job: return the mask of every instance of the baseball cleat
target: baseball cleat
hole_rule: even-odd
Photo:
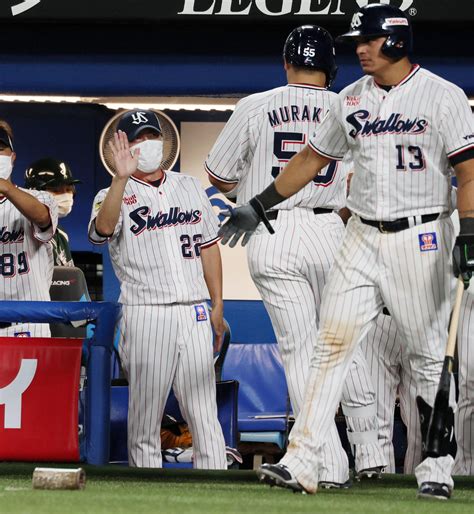
[[[448,500],[451,496],[451,490],[448,485],[444,483],[430,482],[423,482],[420,487],[418,491],[417,498],[429,499],[442,500]]]
[[[351,488],[352,484],[350,480],[345,481],[347,482],[341,483],[329,481],[320,481],[318,484],[318,488],[327,489],[346,489]]]
[[[385,468],[384,466],[376,466],[378,467],[367,468],[356,472],[356,476],[355,477],[357,481],[360,481],[364,479],[374,480],[381,479]]]
[[[271,486],[276,486],[290,489],[296,492],[305,493],[304,489],[298,482],[289,469],[284,464],[263,464],[257,471],[257,475],[260,481]]]

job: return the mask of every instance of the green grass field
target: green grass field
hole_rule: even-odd
[[[398,513],[448,513],[474,513],[474,477],[457,479],[453,498],[448,502],[419,500],[415,498],[416,486],[414,477],[387,475],[377,482],[355,483],[350,490],[336,491],[320,491],[315,496],[295,494],[287,490],[260,485],[253,471],[208,472],[187,470],[141,470],[110,466],[99,468],[85,466],[87,477],[86,488],[81,491],[56,491],[34,490],[30,487],[34,464],[1,463],[0,468],[0,514],[64,514],[87,513],[137,514],[142,513],[218,514],[237,513],[277,514],[316,513],[365,513],[369,514]]]

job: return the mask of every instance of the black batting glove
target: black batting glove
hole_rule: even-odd
[[[457,278],[461,275],[466,290],[469,286],[470,280],[474,271],[474,218],[466,218],[460,220],[461,228],[453,249],[453,268],[454,274]]]
[[[218,234],[221,238],[221,244],[227,244],[228,242],[230,247],[235,247],[242,236],[241,245],[245,246],[262,220],[272,235],[274,231],[267,217],[264,209],[260,202],[256,198],[252,198],[249,203],[228,211],[224,214],[229,217],[225,224],[220,227]]]

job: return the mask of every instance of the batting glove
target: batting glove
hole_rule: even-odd
[[[461,274],[465,289],[467,289],[474,270],[474,234],[464,234],[461,232],[456,239],[453,251],[453,268],[454,274],[457,278]]]
[[[222,245],[229,243],[229,247],[235,247],[241,237],[242,237],[241,243],[244,247],[262,220],[269,232],[273,235],[274,231],[269,221],[262,205],[256,198],[252,198],[249,203],[231,210],[224,214],[230,217],[226,222],[219,230],[218,234],[221,238]]]

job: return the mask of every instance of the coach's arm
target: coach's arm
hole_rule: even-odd
[[[215,243],[209,246],[201,246],[201,259],[205,281],[210,295],[212,310],[210,317],[215,334],[214,345],[214,351],[219,351],[221,347],[224,331],[223,308],[223,291],[222,264],[219,244]]]

